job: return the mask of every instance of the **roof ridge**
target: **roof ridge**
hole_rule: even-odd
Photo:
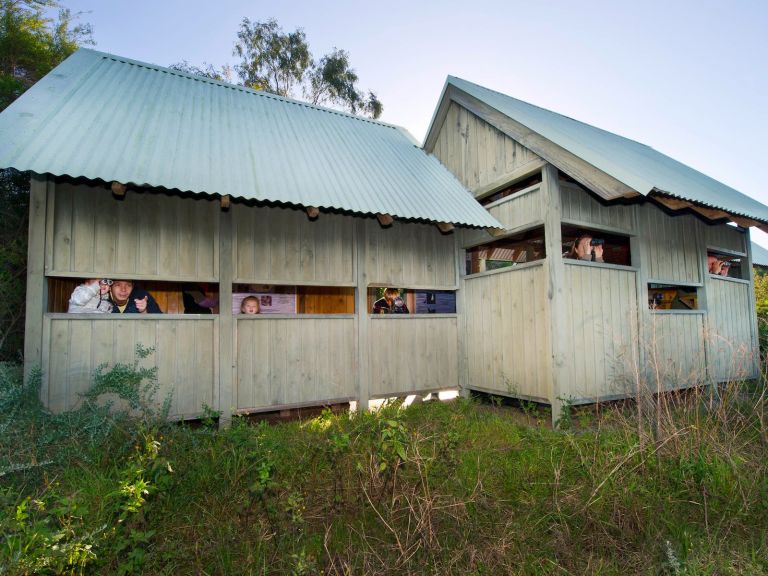
[[[77,52],[85,52],[120,63],[131,65],[192,80],[238,91],[256,96],[282,101],[286,103],[298,105],[306,108],[336,115],[392,129],[400,130],[400,126],[377,120],[356,115],[331,108],[313,104],[300,100],[283,96],[262,90],[257,90],[244,86],[210,78],[154,64],[132,59],[118,55],[87,48],[79,48]]]

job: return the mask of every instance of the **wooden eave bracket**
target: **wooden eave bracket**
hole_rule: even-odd
[[[750,218],[741,216],[734,215],[720,209],[706,207],[689,202],[689,201],[662,195],[655,194],[651,197],[664,206],[674,211],[689,209],[698,214],[711,221],[726,219],[731,221],[743,228],[756,227],[761,230],[768,232],[768,226]]]
[[[220,206],[222,210],[227,210],[230,208],[231,202],[231,196],[229,195],[222,195],[220,198]]]
[[[448,233],[454,230],[454,225],[450,223],[442,222],[441,222],[436,223],[436,224],[439,230],[443,233]]]
[[[379,213],[380,214],[376,214],[376,216],[381,226],[385,226],[384,227],[392,225],[394,219],[391,215]]]
[[[127,185],[114,180],[111,184],[111,190],[113,194],[116,198],[123,198],[127,191]]]
[[[318,207],[310,206],[306,208],[306,212],[309,218],[309,219],[314,220],[318,218],[320,213],[320,211]]]

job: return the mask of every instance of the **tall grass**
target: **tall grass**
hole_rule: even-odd
[[[52,461],[44,466],[4,472],[0,518],[0,573],[280,574],[671,574],[768,574],[768,455],[762,387],[740,383],[719,387],[716,397],[703,388],[664,395],[655,404],[661,411],[651,419],[631,401],[574,410],[571,429],[556,433],[542,424],[525,426],[505,408],[462,400],[417,404],[405,409],[395,403],[374,414],[334,414],[329,411],[311,420],[271,426],[236,419],[228,430],[122,421],[92,442],[58,436],[54,447],[37,441],[39,455],[28,449],[16,462],[40,461],[40,453]],[[17,421],[40,418],[40,408],[30,396],[15,405]],[[53,538],[66,545],[73,561],[55,555]],[[3,455],[11,454],[12,447],[3,437]],[[24,553],[41,562],[23,562]]]

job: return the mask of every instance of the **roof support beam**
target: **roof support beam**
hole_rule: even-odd
[[[306,212],[309,218],[309,219],[313,220],[318,218],[320,211],[318,207],[310,206],[306,208]]]
[[[440,222],[438,222],[437,225],[438,229],[443,233],[448,233],[454,230],[454,225],[450,223]]]
[[[220,199],[220,205],[222,210],[228,210],[230,206],[231,202],[231,198],[230,195],[222,195]]]
[[[391,215],[379,213],[376,216],[381,226],[385,226],[383,227],[389,226],[393,223],[394,219]]]

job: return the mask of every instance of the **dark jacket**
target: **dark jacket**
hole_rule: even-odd
[[[127,304],[123,313],[139,313],[134,300],[137,299],[142,299],[146,296],[148,297],[147,302],[147,307],[146,312],[153,314],[163,314],[159,306],[152,296],[146,291],[140,288],[134,287],[129,296]],[[121,313],[117,305],[112,300],[113,306],[112,313]]]

